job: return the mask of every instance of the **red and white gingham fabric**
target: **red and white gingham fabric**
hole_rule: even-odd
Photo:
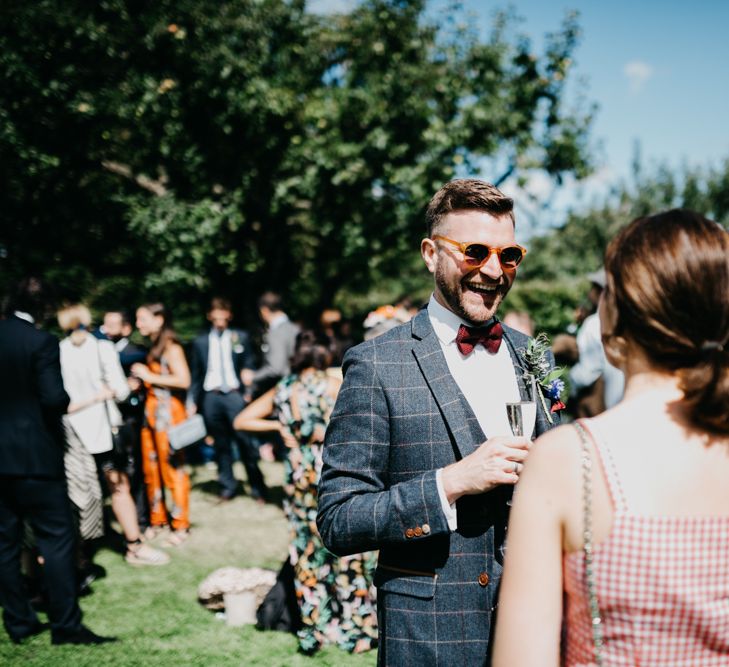
[[[646,516],[630,514],[609,450],[603,439],[592,437],[605,473],[615,511],[613,525],[608,538],[594,547],[593,566],[600,611],[603,622],[603,664],[607,667],[698,667],[729,666],[729,516],[702,517]],[[582,551],[565,555],[563,562],[566,597],[566,630],[565,665],[569,667],[594,666],[594,650]]]

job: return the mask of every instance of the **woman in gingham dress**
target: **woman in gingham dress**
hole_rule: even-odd
[[[614,238],[606,253],[607,286],[599,310],[607,358],[626,373],[625,399],[613,409],[582,423],[583,431],[571,424],[551,431],[536,442],[519,483],[509,526],[506,564],[502,583],[493,665],[515,667],[527,665],[699,667],[729,664],[729,234],[718,225],[690,211],[675,210],[634,221]],[[586,503],[593,523],[590,534],[583,529],[583,471],[593,487]],[[592,577],[588,577],[583,545],[592,542]]]

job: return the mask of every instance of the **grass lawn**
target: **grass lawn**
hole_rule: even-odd
[[[98,634],[118,636],[118,643],[98,646],[51,646],[49,631],[18,646],[12,644],[4,631],[0,629],[0,665],[92,667],[117,666],[226,666],[259,665],[268,667],[329,665],[334,666],[370,667],[376,663],[376,651],[361,655],[351,655],[335,647],[328,647],[310,659],[298,653],[294,635],[277,632],[259,632],[252,626],[232,629],[197,602],[197,585],[212,571],[222,566],[278,568],[287,553],[287,527],[279,504],[257,505],[246,496],[215,507],[216,491],[213,473],[200,466],[192,470],[191,512],[193,527],[192,535],[181,547],[165,549],[172,555],[172,563],[163,567],[133,567],[126,564],[121,554],[110,548],[102,548],[94,560],[107,570],[107,576],[93,583],[93,594],[81,599],[85,623]],[[282,465],[275,463],[261,463],[267,482],[273,489],[274,504],[281,500]],[[236,468],[238,479],[246,478],[242,468]]]

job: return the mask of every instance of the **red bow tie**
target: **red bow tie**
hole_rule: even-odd
[[[501,344],[503,333],[502,325],[498,322],[493,322],[491,325],[479,328],[472,328],[460,325],[456,339],[456,343],[460,352],[464,355],[469,355],[480,342],[490,354],[495,354],[498,350]]]

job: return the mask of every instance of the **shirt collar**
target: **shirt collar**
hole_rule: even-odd
[[[114,343],[115,348],[117,352],[120,352],[126,348],[129,343],[129,339],[125,337],[123,337]]]
[[[30,323],[32,324],[36,323],[34,319],[29,313],[21,311],[14,311],[14,316],[25,321]]]
[[[443,345],[447,345],[453,343],[457,337],[458,331],[461,325],[473,328],[473,324],[462,319],[450,310],[441,305],[435,298],[434,294],[432,294],[427,308],[430,319],[436,335]],[[485,323],[482,326],[489,324],[492,320]]]

